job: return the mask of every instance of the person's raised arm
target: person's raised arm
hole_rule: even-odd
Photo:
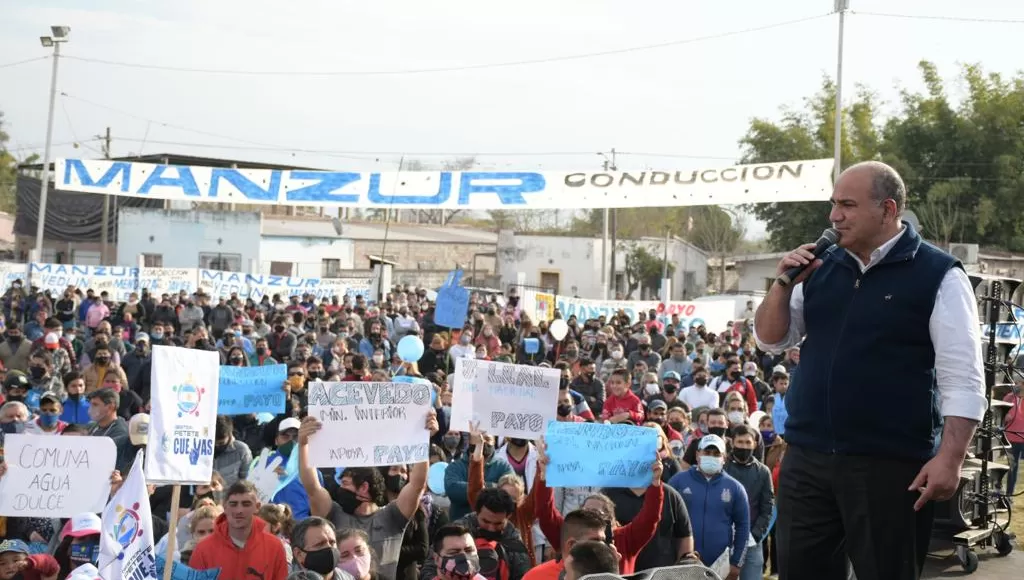
[[[422,497],[426,489],[428,474],[429,462],[422,461],[414,465],[409,475],[409,481],[401,490],[396,501],[397,506],[407,520],[411,519],[419,508]],[[427,415],[425,427],[431,437],[437,433],[438,427],[436,414],[431,408]]]
[[[470,459],[467,493],[468,503],[472,510],[476,504],[478,495],[485,485],[485,474],[483,454],[482,434],[479,430],[479,422],[470,422],[470,445],[474,445],[474,450]]]
[[[774,282],[755,313],[755,336],[759,347],[770,352],[779,351],[798,342],[803,337],[802,321],[793,319],[794,310],[794,296],[802,296],[802,283],[821,264],[821,260],[815,260],[813,253],[815,244],[804,244],[783,257],[777,265],[776,276],[781,275],[791,267],[810,265],[786,287]]]
[[[317,470],[310,463],[308,446],[311,437],[321,429],[321,423],[315,417],[307,416],[301,422],[298,437],[299,469],[300,480],[309,498],[310,514],[319,517],[326,517],[332,507],[333,502],[328,491],[322,486],[317,475]]]
[[[538,456],[537,463],[537,470],[533,487],[534,501],[534,509],[538,524],[544,537],[548,538],[554,548],[561,550],[561,532],[564,518],[555,506],[553,490],[546,485],[546,469],[548,462],[544,440],[540,438],[537,443]]]

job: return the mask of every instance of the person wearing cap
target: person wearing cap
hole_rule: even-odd
[[[293,452],[298,439],[299,419],[292,417],[288,417],[279,422],[277,434],[274,439],[275,451],[268,456],[268,463],[273,462],[276,457],[281,457],[281,464],[277,471],[278,475],[285,476],[285,468]],[[295,477],[271,498],[273,503],[286,504],[291,508],[295,521],[299,521],[311,515],[310,510],[309,497],[299,478]],[[316,471],[321,485],[323,485],[323,478],[321,473]]]
[[[143,449],[147,446],[149,437],[150,415],[145,413],[139,413],[131,417],[128,423],[129,440],[133,449],[132,454],[136,457],[138,451]]]
[[[687,355],[684,343],[676,341],[669,348],[669,356],[662,361],[660,369],[663,380],[671,372],[676,373],[680,379],[692,373],[692,362]]]
[[[743,364],[743,376],[753,385],[756,398],[758,403],[762,403],[765,398],[770,396],[773,392],[771,388],[765,381],[761,380],[760,374],[760,370],[757,363],[753,361],[748,361]],[[756,410],[756,407],[750,410]]]
[[[678,372],[670,370],[662,373],[662,380],[661,392],[652,396],[648,400],[649,404],[655,401],[663,401],[668,409],[675,408],[690,408],[680,398],[680,389],[681,377]]]
[[[32,346],[33,351],[41,348],[54,349],[61,349],[67,357],[61,356],[57,361],[57,356],[55,352],[55,358],[56,362],[61,364],[55,365],[59,373],[63,373],[72,369],[77,363],[74,347],[71,341],[63,336],[64,329],[61,321],[56,318],[47,318],[44,324],[44,335],[33,342]],[[56,345],[51,347],[52,338],[56,338]]]
[[[646,414],[647,416],[647,421],[656,423],[661,427],[669,442],[675,441],[682,442],[682,434],[668,425],[667,420],[668,405],[662,400],[653,398],[648,402]]]
[[[667,484],[682,495],[692,524],[696,550],[705,566],[710,566],[728,551],[729,570],[722,580],[738,580],[746,557],[746,551],[750,538],[750,511],[747,493],[742,484],[724,471],[724,463],[727,451],[725,441],[717,435],[706,435],[697,443],[697,464],[671,478]]]
[[[0,542],[0,580],[16,579],[21,580],[56,580],[60,571],[60,565],[54,557],[48,554],[31,554],[27,543],[19,539],[7,539]]]
[[[50,392],[46,392],[40,397],[39,410],[38,415],[35,420],[35,424],[38,426],[40,434],[47,435],[58,435],[62,433],[68,424],[60,419],[63,411],[63,406],[61,398],[57,394]]]
[[[3,382],[3,388],[2,399],[6,402],[20,402],[25,403],[28,393],[31,388],[31,384],[28,378],[24,372],[16,370],[8,370]]]
[[[59,535],[59,543],[54,552],[54,557],[60,565],[62,577],[81,565],[89,563],[94,565],[98,564],[100,535],[102,528],[100,517],[93,513],[80,513],[67,520]]]
[[[26,403],[33,412],[37,411],[39,407],[39,399],[43,393],[50,392],[62,398],[67,395],[64,386],[54,364],[54,359],[51,353],[63,352],[54,345],[54,350],[39,349],[31,354],[29,358],[28,376],[31,388],[26,397]]]

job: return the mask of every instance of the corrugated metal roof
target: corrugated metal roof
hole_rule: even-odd
[[[264,214],[261,229],[262,236],[278,237],[325,238],[335,239],[342,238],[337,231],[332,220],[328,219],[321,220],[317,219],[281,219]]]

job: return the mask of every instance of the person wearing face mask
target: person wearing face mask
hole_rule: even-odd
[[[61,400],[55,393],[45,393],[41,396],[38,417],[34,420],[40,434],[47,435],[60,435],[68,424],[60,420],[63,409]]]
[[[702,368],[695,371],[693,377],[694,384],[688,387],[683,388],[679,396],[680,400],[692,409],[705,408],[717,408],[720,403],[720,397],[718,393],[708,386],[708,372]]]
[[[254,355],[252,361],[251,360],[253,366],[263,366],[279,364],[278,360],[271,356],[270,351],[269,344],[266,338],[260,338],[255,341]]]
[[[234,426],[231,417],[224,415],[217,415],[215,423],[215,431],[213,469],[223,476],[225,487],[229,487],[236,481],[246,479],[249,473],[249,469],[253,459],[251,451],[246,444],[234,438]]]
[[[23,371],[9,370],[6,375],[3,382],[3,400],[7,402],[18,402],[25,403],[29,392],[31,388],[31,382]]]
[[[272,331],[265,336],[270,350],[270,355],[279,361],[283,361],[291,359],[297,345],[297,340],[295,335],[287,331],[285,318],[280,316],[274,319]]]
[[[436,569],[436,576],[431,580],[485,580],[480,574],[480,560],[475,541],[469,530],[462,526],[453,524],[441,527],[435,534],[433,546],[433,562]]]
[[[492,358],[500,354],[501,341],[491,324],[483,324],[480,335],[475,338],[474,344],[478,348],[483,347],[488,357]]]
[[[368,334],[359,343],[359,352],[369,359],[372,357],[375,351],[380,350],[384,358],[390,358],[391,352],[391,343],[384,338],[380,322],[375,321],[370,323]]]
[[[473,331],[471,326],[468,326],[460,332],[458,339],[458,343],[452,346],[449,350],[449,354],[452,359],[465,358],[475,358],[476,348],[473,344]]]
[[[117,451],[116,469],[122,473],[128,473],[134,458],[127,422],[117,414],[120,403],[119,395],[110,389],[104,388],[93,392],[88,395],[90,407],[89,412],[90,422],[87,432],[89,436],[100,437],[108,437],[113,440]]]
[[[684,467],[689,467],[697,464],[698,458],[699,445],[705,435],[711,434],[720,437],[724,441],[729,432],[727,414],[725,410],[720,408],[707,409],[705,421],[706,425],[702,424],[699,429],[701,437],[700,439],[694,439],[687,447],[682,458],[682,463]]]
[[[732,431],[732,449],[724,468],[726,473],[741,483],[745,490],[750,502],[750,533],[745,558],[741,567],[740,580],[762,580],[763,574],[764,559],[762,544],[768,533],[775,500],[770,470],[754,456],[757,434],[753,429],[747,426],[739,426]]]
[[[313,516],[299,521],[292,530],[290,541],[292,553],[292,572],[307,570],[315,573],[325,580],[354,580],[354,576],[347,571],[339,568],[340,556],[336,528],[327,520]],[[359,565],[350,565],[345,568],[351,568],[358,574]],[[369,570],[369,559],[364,566]]]
[[[226,356],[227,362],[227,366],[241,367],[248,366],[248,359],[243,349],[237,345],[229,349]]]
[[[717,435],[707,435],[699,440],[697,448],[698,464],[675,475],[667,484],[682,495],[691,519],[695,549],[704,565],[710,567],[728,552],[727,574],[719,574],[725,580],[739,580],[751,537],[751,509],[746,491],[741,483],[724,471],[724,460],[727,454],[725,441]],[[761,568],[757,566],[756,573],[760,576]]]
[[[372,467],[348,467],[341,471],[339,485],[332,496],[321,484],[317,469],[310,464],[309,444],[311,437],[317,437],[322,425],[313,415],[303,418],[300,424],[298,443],[299,477],[308,495],[312,515],[326,518],[339,529],[352,528],[369,532],[368,544],[379,556],[381,574],[387,578],[395,578],[405,529],[409,522],[421,507],[421,499],[426,488],[428,464],[426,460],[414,465],[409,472],[408,483],[403,487],[394,502],[384,503],[385,482],[379,471]],[[439,430],[436,414],[431,410],[426,418],[424,427],[432,438]]]
[[[758,409],[757,393],[751,381],[744,377],[741,371],[741,363],[739,357],[731,357],[727,359],[725,372],[713,382],[712,387],[716,391],[723,396],[729,393],[736,392],[740,393],[746,401],[749,408]]]
[[[627,369],[628,364],[625,358],[623,345],[618,342],[609,342],[608,350],[610,356],[602,362],[600,372],[601,380],[607,383],[613,371],[622,369],[623,370]]]
[[[285,580],[288,574],[287,562],[284,545],[278,537],[268,531],[268,524],[256,516],[261,506],[258,492],[251,482],[241,480],[228,487],[224,501],[224,512],[216,518],[214,532],[196,545],[188,564],[196,570],[220,569],[221,578],[259,578],[263,580]]]
[[[25,371],[28,365],[28,358],[32,350],[32,343],[25,338],[19,325],[16,321],[8,320],[5,332],[5,339],[0,345],[0,361],[5,369]]]
[[[102,526],[98,515],[91,513],[82,513],[74,516],[66,522],[59,535],[59,543],[54,553],[54,557],[60,565],[61,571],[59,577],[64,577],[72,570],[84,564],[97,564],[99,555],[99,543]]]
[[[584,358],[579,361],[579,372],[570,384],[570,388],[583,396],[592,412],[599,415],[602,411],[606,397],[606,391],[604,383],[596,377],[596,367],[593,361],[588,358]]]
[[[63,376],[67,397],[62,401],[63,409],[59,420],[68,424],[81,425],[87,425],[91,420],[89,416],[89,401],[85,394],[85,383],[80,373],[72,371]]]
[[[469,426],[470,438],[467,452],[460,458],[451,462],[446,470],[444,479],[446,495],[452,503],[449,510],[452,521],[460,519],[473,510],[469,502],[468,489],[470,461],[478,446],[482,449],[482,456],[485,485],[495,486],[504,474],[514,473],[511,465],[506,461],[497,457],[495,453],[494,437],[488,434],[473,430],[473,426]]]
[[[556,412],[556,420],[562,422],[587,422],[582,418],[575,414],[573,401],[569,389],[563,389],[559,391]]]
[[[82,371],[82,375],[85,380],[87,394],[91,393],[102,386],[107,374],[113,374],[119,378],[119,383],[126,386],[128,383],[127,377],[119,364],[112,359],[112,355],[106,346],[97,346],[94,357],[89,365]]]
[[[680,378],[691,374],[692,370],[692,361],[687,357],[685,345],[681,342],[674,342],[669,349],[669,357],[662,361],[660,371],[663,377],[670,372],[676,372]]]

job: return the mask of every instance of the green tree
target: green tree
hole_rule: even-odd
[[[747,133],[740,141],[744,149],[742,163],[767,163],[803,159],[821,159],[833,157],[835,97],[835,85],[831,79],[825,78],[819,91],[805,101],[803,111],[783,107],[780,121],[754,118]],[[829,203],[822,202],[754,204],[748,209],[758,218],[766,222],[769,246],[777,250],[786,250],[816,239],[828,225]],[[841,151],[843,166],[878,157],[882,138],[875,121],[876,97],[864,87],[857,87],[854,101],[844,107]]]
[[[644,288],[660,288],[661,281],[665,262],[663,258],[656,257],[646,248],[634,242],[628,244],[624,243],[619,245],[619,251],[626,251],[624,269],[627,286],[627,293],[625,300],[633,300],[633,294],[642,283]],[[675,268],[673,264],[669,263],[668,268],[669,278],[673,275]]]
[[[616,230],[619,238],[632,239],[643,237],[664,237],[666,229],[673,235],[686,238],[686,228],[691,208],[685,207],[670,207],[666,208],[619,208],[616,213]],[[579,235],[601,235],[604,209],[586,209],[582,216],[574,219],[569,229]]]
[[[38,155],[33,154],[20,160],[7,148],[9,137],[5,130],[5,123],[4,114],[0,110],[0,211],[14,214],[16,210],[16,190],[17,168],[20,163],[33,163],[38,161]]]
[[[745,222],[737,217],[716,206],[701,206],[696,207],[690,239],[696,245],[718,259],[720,267],[719,271],[718,292],[722,294],[725,290],[725,257],[736,250],[746,233]]]

